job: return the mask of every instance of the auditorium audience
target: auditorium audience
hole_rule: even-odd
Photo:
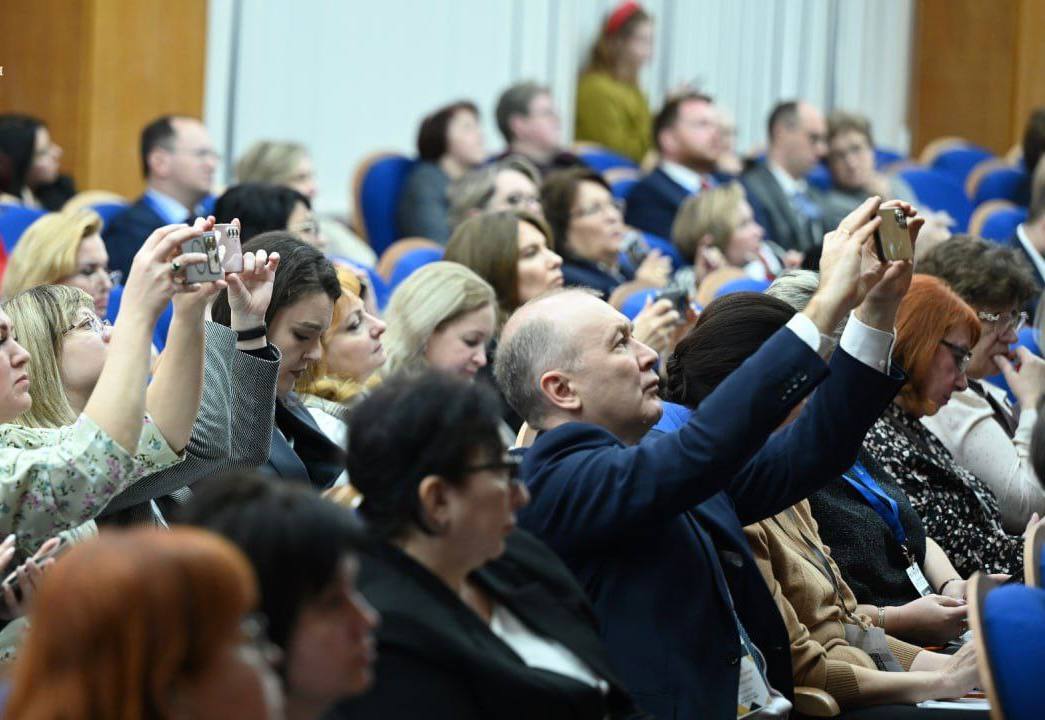
[[[243,245],[244,255],[264,250],[279,255],[279,265],[272,281],[270,299],[261,294],[251,302],[241,328],[233,324],[229,293],[222,291],[215,300],[212,309],[213,320],[232,329],[240,340],[250,342],[247,348],[265,348],[267,341],[278,350],[278,368],[274,423],[271,431],[268,461],[260,467],[262,471],[292,482],[306,483],[317,489],[329,488],[343,474],[343,451],[326,436],[293,391],[295,385],[321,357],[321,337],[331,324],[334,305],[342,293],[334,266],[315,248],[288,232],[274,231],[255,236]],[[267,309],[261,301],[268,300]]]
[[[719,134],[721,130],[720,120],[712,100],[709,96],[693,92],[689,92],[668,99],[653,120],[652,139],[661,160],[653,171],[638,181],[628,194],[625,220],[629,225],[666,239],[671,237],[672,224],[680,207],[686,199],[718,185],[723,178],[716,172],[721,145]]]
[[[326,249],[325,238],[321,235],[308,198],[298,191],[285,186],[259,183],[245,183],[229,187],[216,201],[214,211],[218,223],[228,223],[238,218],[241,225],[241,242],[247,242],[257,235],[266,232],[282,230],[292,233],[305,242],[322,250]]]
[[[358,587],[381,614],[374,686],[367,694],[341,703],[329,718],[429,718],[436,720],[519,718],[627,718],[641,716],[612,670],[584,592],[561,561],[537,539],[516,527],[515,513],[527,503],[528,491],[518,477],[518,459],[506,453],[499,431],[499,403],[488,387],[430,371],[418,376],[399,375],[386,381],[352,412],[347,469],[364,498],[358,509],[375,541],[366,549]]]
[[[18,424],[19,417],[32,408],[31,382],[43,382],[54,388],[62,380],[56,374],[50,378],[30,376],[30,356],[16,340],[16,333],[28,342],[30,332],[35,342],[40,329],[15,327],[6,313],[0,310],[0,373],[9,389],[0,395],[0,469],[4,476],[3,503],[6,508],[0,533],[17,533],[19,549],[29,555],[54,534],[77,526],[97,516],[109,500],[144,475],[180,461],[198,411],[203,372],[203,308],[209,291],[184,283],[184,266],[206,260],[202,254],[181,254],[181,244],[208,229],[209,221],[198,220],[195,226],[164,226],[150,235],[136,256],[124,290],[126,306],[116,320],[97,382],[73,423],[59,427],[33,428]],[[163,359],[155,369],[146,391],[150,368],[152,326],[173,295],[189,293],[178,302],[185,307]],[[64,333],[75,332],[87,347],[102,343],[106,329],[92,324],[62,329]],[[84,359],[78,356],[75,369],[81,371]]]
[[[154,120],[143,129],[140,140],[140,156],[142,171],[147,187],[145,193],[108,223],[103,236],[112,268],[127,274],[135,254],[152,231],[168,224],[190,222],[200,213],[199,205],[211,192],[215,174],[220,158],[205,126],[197,119],[185,116],[165,115]]]
[[[1038,482],[1031,467],[1030,442],[1038,401],[1045,387],[1045,361],[1025,348],[1011,349],[1028,317],[1021,308],[1040,293],[1029,268],[1015,250],[969,236],[957,236],[928,255],[919,266],[919,272],[939,277],[975,311],[981,328],[980,340],[971,348],[972,358],[967,369],[967,388],[957,392],[935,415],[922,417],[922,421],[944,445],[956,462],[985,483],[996,497],[1005,530],[1014,534],[1022,532],[1033,512],[1045,516],[1045,490]],[[1018,411],[1010,405],[1005,390],[984,379],[1002,371],[1019,405]]]
[[[897,316],[896,359],[910,374],[904,387],[867,436],[864,449],[896,478],[923,520],[928,537],[932,537],[947,554],[960,575],[966,577],[976,571],[1015,574],[1022,573],[1023,538],[1005,533],[997,500],[987,483],[958,464],[940,440],[920,421],[922,417],[935,415],[950,399],[952,394],[968,388],[966,373],[983,330],[975,312],[940,279],[917,274]],[[1028,529],[1037,523],[1037,516],[1031,516]]]
[[[788,631],[795,685],[825,689],[844,709],[889,703],[915,703],[926,699],[956,697],[970,690],[978,679],[971,646],[952,662],[950,657],[926,652],[897,638],[897,628],[875,617],[876,608],[859,605],[820,538],[807,501],[803,500],[744,529],[744,535]],[[782,300],[757,293],[737,293],[718,299],[705,308],[693,330],[679,344],[669,364],[668,398],[696,408],[722,381],[793,317],[796,311]],[[943,642],[957,637],[962,632],[961,616],[951,621]],[[858,326],[850,326],[841,343],[842,353],[852,347]],[[874,717],[895,718],[896,708],[882,708]],[[879,659],[891,663],[885,673],[875,664]],[[815,395],[803,414],[814,412]],[[960,602],[948,599],[939,601],[958,606]],[[863,438],[856,436],[852,442],[857,448]],[[859,323],[860,308],[851,323]],[[827,383],[818,394],[829,391]],[[794,432],[789,424],[783,432]],[[838,420],[837,410],[829,415]]]
[[[636,2],[627,0],[618,5],[607,17],[593,46],[588,60],[578,82],[576,93],[575,141],[599,144],[640,164],[651,148],[651,113],[646,95],[639,86],[639,72],[653,57],[653,24],[651,16]]]
[[[916,643],[943,643],[953,638],[966,618],[966,607],[960,602],[966,599],[966,582],[956,571],[947,556],[932,538],[926,536],[925,527],[906,494],[892,475],[861,448],[856,463],[836,482],[829,483],[808,498],[821,540],[831,549],[830,555],[866,613],[887,625],[891,635]],[[790,270],[775,280],[766,293],[785,302],[797,311],[804,310],[818,287],[818,274],[805,270]],[[907,570],[914,567],[922,572],[929,586],[917,587]],[[835,346],[844,329],[843,324],[830,335]],[[925,589],[937,594],[923,597]]]
[[[246,558],[228,542],[210,533],[185,527],[163,533],[145,530],[107,534],[75,548],[50,570],[31,612],[32,628],[14,672],[5,717],[29,720],[58,720],[68,718],[231,718],[261,720],[283,717],[283,698],[270,663],[277,659],[264,633],[264,621],[251,614],[256,607],[257,586]]]
[[[532,81],[524,81],[511,86],[502,93],[496,104],[495,117],[498,128],[505,140],[507,147],[498,160],[513,155],[523,156],[535,166],[542,175],[554,170],[568,168],[582,163],[579,158],[562,147],[561,120],[549,88]]]
[[[451,229],[455,229],[464,221],[481,213],[513,210],[526,212],[543,217],[538,188],[542,179],[534,164],[520,155],[509,155],[467,173],[452,183],[448,191],[450,207],[448,217]]]
[[[1038,286],[1045,286],[1045,164],[1039,162],[1039,167],[1033,176],[1030,202],[1027,219],[1017,227],[1016,234],[1007,242],[1010,246],[1023,253],[1034,273]],[[1036,308],[1031,304],[1024,308],[1033,315]]]
[[[486,156],[478,108],[471,101],[458,101],[437,110],[422,120],[417,137],[418,162],[408,175],[400,195],[397,213],[398,232],[401,237],[423,237],[445,245],[450,235],[448,190],[451,183],[482,163]]]
[[[869,120],[865,117],[851,112],[836,110],[827,119],[827,162],[834,185],[824,201],[833,213],[848,213],[870,195],[874,195],[913,203],[918,200],[909,185],[898,175],[886,175],[877,171],[875,164],[875,149]]]
[[[744,173],[741,178],[759,223],[766,229],[770,240],[785,249],[815,255],[825,228],[834,226],[835,216],[827,211],[825,193],[810,185],[805,178],[827,153],[825,120],[818,109],[804,101],[785,101],[775,106],[768,120],[768,135],[769,145],[765,159]]]
[[[771,280],[783,270],[785,261],[792,266],[800,265],[800,257],[793,253],[784,253],[766,241],[763,228],[758,224],[740,183],[732,182],[726,185],[709,189],[684,201],[674,221],[670,237],[684,258],[693,260],[692,267],[681,268],[676,275],[684,287],[697,287],[708,274],[723,267],[741,268],[748,277],[759,280]]]
[[[258,466],[268,457],[278,360],[275,350],[262,341],[256,350],[245,351],[246,344],[237,343],[234,332],[216,323],[205,323],[203,395],[186,449],[185,461],[172,468],[148,474],[111,501],[99,518],[104,521],[125,523],[162,520],[165,500],[153,507],[152,502],[228,468]],[[3,305],[17,327],[33,330],[24,336],[31,355],[31,408],[18,419],[21,424],[33,427],[61,427],[72,423],[95,387],[107,353],[109,329],[90,308],[83,293],[68,287],[40,286],[17,296]],[[225,277],[234,290],[233,328],[257,327],[267,302],[279,258],[247,254],[244,272]],[[178,327],[186,310],[184,298],[176,298],[173,327]],[[202,306],[190,308],[199,323]]]
[[[909,262],[861,270],[861,249],[877,226],[878,198],[871,198],[826,239],[821,263],[824,280],[814,301],[706,398],[681,429],[639,442],[662,413],[653,351],[636,341],[625,318],[591,295],[571,289],[541,298],[515,311],[503,330],[494,372],[509,402],[538,434],[521,465],[532,500],[519,514],[519,525],[535,533],[563,558],[591,596],[613,664],[641,707],[657,717],[734,717],[740,700],[737,692],[740,670],[766,687],[759,700],[774,704],[773,718],[787,712],[793,685],[786,629],[750,555],[740,526],[777,514],[850,466],[865,432],[899,388],[900,374],[887,368],[892,317],[910,271]],[[863,361],[836,351],[830,371],[818,355],[822,339],[873,289],[864,317]],[[781,435],[772,432],[826,376],[823,389],[812,396],[812,414]],[[716,337],[725,353],[729,343]],[[795,426],[810,435],[797,437]]]
[[[584,168],[574,168],[553,173],[545,181],[541,189],[541,202],[545,217],[555,240],[554,249],[563,259],[563,272],[565,285],[590,287],[598,292],[603,299],[608,298],[615,288],[627,279],[620,266],[620,255],[627,234],[623,219],[623,202],[614,198],[606,181],[597,172]],[[671,266],[670,259],[654,249],[648,253],[635,270],[634,279],[653,287],[661,287],[668,283]]]
[[[0,204],[15,204],[30,208],[58,211],[76,192],[71,178],[60,174],[60,161],[64,150],[52,139],[47,127],[41,120],[27,115],[11,113],[0,115]]]
[[[10,298],[32,287],[51,284],[67,285],[81,289],[90,295],[95,311],[100,318],[106,318],[111,290],[122,278],[118,272],[110,272],[108,255],[101,235],[102,219],[93,211],[85,210],[50,213],[33,222],[22,235],[10,256],[3,278],[3,297]]]
[[[256,142],[240,157],[235,166],[237,183],[261,183],[285,186],[305,195],[311,208],[319,191],[312,157],[304,145],[290,141],[261,140]],[[373,250],[342,223],[334,219],[320,216],[316,218],[317,234],[324,240],[326,252],[371,267],[376,266],[377,258]]]
[[[209,483],[179,515],[179,522],[199,526],[224,537],[245,554],[253,568],[260,589],[259,611],[267,620],[268,637],[280,649],[283,660],[278,669],[283,681],[287,720],[316,720],[339,699],[360,693],[371,685],[374,659],[374,630],[380,618],[356,588],[360,552],[364,543],[363,529],[350,512],[302,488],[253,474],[232,474]]]
[[[347,436],[346,413],[349,406],[364,396],[379,380],[377,372],[386,361],[385,350],[381,339],[386,329],[385,323],[367,310],[361,297],[361,284],[357,275],[348,268],[338,267],[336,271],[342,294],[335,303],[330,326],[321,335],[321,356],[297,382],[295,388],[298,396],[315,421],[331,441],[343,447]]]

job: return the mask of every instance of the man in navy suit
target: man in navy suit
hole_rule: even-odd
[[[1031,200],[1026,221],[1018,226],[1015,235],[1009,239],[1009,244],[1024,255],[1033,271],[1040,286],[1045,287],[1045,163],[1040,163],[1032,181]],[[1035,298],[1028,305],[1027,309],[1033,318],[1037,303]]]
[[[710,97],[697,93],[688,93],[668,100],[654,119],[653,127],[654,141],[662,160],[656,169],[637,183],[628,194],[625,220],[627,224],[666,239],[670,239],[672,226],[679,207],[687,198],[719,183],[725,176],[716,175],[715,170],[721,149],[721,123]]]
[[[537,299],[517,311],[505,326],[496,360],[496,376],[511,405],[541,434],[526,452],[522,472],[533,498],[518,520],[558,552],[582,582],[593,601],[614,666],[640,706],[658,718],[734,718],[742,686],[747,689],[753,673],[780,698],[793,695],[788,633],[743,538],[742,524],[773,515],[815,491],[852,465],[865,433],[903,385],[903,374],[888,368],[895,311],[911,279],[911,262],[877,263],[870,246],[878,200],[864,202],[825,240],[820,289],[805,312],[794,317],[723,383],[699,407],[680,430],[639,442],[661,415],[654,352],[634,339],[627,318],[580,290],[566,291]],[[834,353],[829,369],[817,353],[822,339],[857,305],[850,341]],[[830,376],[795,422],[779,433],[771,434],[821,381]]]
[[[147,185],[146,191],[137,201],[111,220],[103,234],[111,268],[127,274],[134,256],[152,230],[168,224],[190,222],[195,218],[198,204],[210,194],[219,158],[206,128],[198,119],[180,116],[161,116],[142,130],[140,146],[142,169]]]

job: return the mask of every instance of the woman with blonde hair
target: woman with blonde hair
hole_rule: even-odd
[[[429,264],[414,273],[398,286],[390,299],[385,318],[389,328],[384,343],[388,359],[386,365],[389,374],[399,371],[418,372],[430,367],[471,380],[488,363],[487,346],[496,333],[497,296],[492,286],[467,267],[456,263],[443,261]]]
[[[321,357],[306,375],[297,382],[295,389],[300,399],[325,434],[334,442],[343,447],[347,436],[347,427],[344,416],[348,406],[380,381],[376,373],[385,362],[386,356],[381,338],[386,329],[385,323],[368,312],[361,297],[362,285],[357,274],[349,268],[338,266],[335,271],[343,294],[335,303],[330,327],[321,335]]]
[[[648,100],[638,84],[639,71],[652,59],[653,33],[652,17],[637,3],[629,0],[619,4],[608,16],[592,50],[590,59],[578,82],[575,125],[575,140],[597,143],[640,163],[652,145],[652,120]]]
[[[107,313],[111,289],[122,280],[119,272],[109,272],[109,258],[101,236],[102,220],[94,211],[87,209],[50,213],[33,222],[19,240],[9,258],[3,281],[3,296],[9,298],[31,287],[55,284],[77,287],[90,294],[97,315],[104,317]]]
[[[282,716],[282,692],[270,664],[274,654],[263,632],[263,624],[249,615],[256,607],[258,592],[252,569],[244,555],[229,542],[209,532],[182,527],[163,533],[146,530],[113,533],[71,549],[51,570],[36,597],[30,619],[32,627],[13,678],[13,689],[4,715],[25,720],[106,720],[114,718],[148,718],[159,720],[187,717],[206,719],[234,717],[246,720],[268,720]]]
[[[239,159],[235,165],[237,184],[259,183],[283,186],[301,193],[312,205],[318,193],[318,188],[314,163],[307,148],[299,142],[278,140],[258,140]],[[347,226],[335,219],[316,216],[317,236],[322,238],[324,251],[370,267],[376,266],[377,257],[368,244],[356,236]]]

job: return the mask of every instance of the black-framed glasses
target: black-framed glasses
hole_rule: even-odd
[[[521,483],[520,476],[522,459],[519,456],[509,453],[505,453],[498,461],[471,466],[467,466],[462,470],[466,473],[474,473],[484,471],[504,471],[508,476],[509,481],[513,484]]]
[[[1028,313],[1020,311],[1014,311],[1006,313],[993,313],[980,311],[977,314],[978,319],[994,326],[1003,332],[1011,328],[1013,331],[1018,332],[1025,325],[1029,318]]]
[[[972,354],[971,350],[963,346],[941,339],[940,343],[950,351],[955,362],[959,374],[964,374],[967,370],[972,359]]]

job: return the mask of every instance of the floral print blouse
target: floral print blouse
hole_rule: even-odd
[[[986,484],[957,463],[940,441],[914,416],[892,403],[866,436],[864,448],[889,470],[904,490],[924,523],[926,535],[934,539],[946,553],[963,578],[978,570],[993,573],[1022,574],[1023,541],[1021,537],[1007,534],[1003,528],[997,499]]]
[[[140,478],[180,462],[182,457],[173,451],[150,418],[146,416],[136,455],[130,455],[87,416],[81,415],[73,425],[59,428],[32,428],[11,424],[0,424],[0,536],[16,533],[18,549],[30,555],[46,540],[62,531],[72,529],[96,517],[114,496]]]

